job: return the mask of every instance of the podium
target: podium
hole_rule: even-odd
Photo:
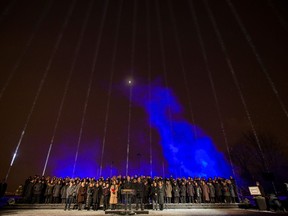
[[[137,192],[133,189],[121,189],[121,194],[130,195],[128,194],[132,195],[135,195],[136,193]]]
[[[125,210],[127,210],[127,202],[129,202],[129,210],[131,210],[131,205],[132,199],[131,201],[131,196],[136,194],[136,191],[133,189],[121,189],[121,194],[124,195],[125,195]]]

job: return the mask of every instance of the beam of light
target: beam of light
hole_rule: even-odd
[[[93,0],[91,0],[88,6],[88,7],[85,19],[84,19],[82,28],[80,34],[75,50],[71,66],[65,85],[64,91],[59,108],[56,120],[51,138],[49,147],[44,166],[42,174],[42,176],[44,176],[46,171],[47,166],[50,156],[51,151],[53,146],[55,137],[58,127],[62,113],[64,104],[70,83],[72,75],[75,69],[76,61],[78,57],[79,53],[82,43],[87,24],[90,16],[93,4]]]
[[[228,52],[222,36],[213,13],[207,0],[204,0],[205,6],[209,17],[212,24],[222,51],[225,57],[226,62],[230,72],[233,78],[234,83],[236,87],[243,106],[248,120],[256,141],[262,158],[262,162],[267,172],[269,172],[268,166],[262,148],[257,132],[255,128],[254,122],[252,121],[252,117],[250,112],[239,82],[233,66],[232,63],[230,56],[229,57]]]
[[[146,17],[147,41],[147,58],[148,76],[148,84],[149,82],[148,89],[148,97],[150,100],[151,96],[151,37],[150,14],[150,6],[149,1],[146,1],[147,12]],[[151,121],[149,121],[149,154],[150,172],[150,176],[153,176],[153,161],[152,136]],[[151,109],[150,107],[149,109]]]
[[[109,0],[106,0],[103,7],[103,13],[101,19],[100,28],[99,26],[100,31],[98,36],[95,48],[95,50],[92,65],[90,74],[89,79],[89,83],[87,89],[85,100],[84,107],[83,106],[82,116],[79,134],[77,145],[74,162],[72,176],[75,176],[76,172],[76,167],[78,160],[79,151],[81,140],[82,142],[83,129],[85,121],[88,104],[92,87],[93,81],[94,76],[96,68],[96,64],[98,59],[103,32],[104,27],[106,19],[107,12],[109,4]]]
[[[265,76],[265,77],[269,83],[271,88],[281,107],[283,111],[287,118],[288,118],[288,112],[285,105],[273,80],[268,71],[266,66],[263,61],[256,47],[253,42],[252,38],[245,27],[240,17],[233,4],[230,0],[226,0],[226,1],[229,6],[243,33],[247,42],[252,50],[261,69],[261,70]]]
[[[198,127],[188,122],[183,116],[184,110],[171,89],[162,86],[162,84],[155,81],[151,87],[152,94],[150,99],[147,93],[147,87],[137,85],[134,90],[135,96],[132,101],[139,106],[143,107],[149,115],[148,124],[151,120],[151,126],[159,133],[160,139],[160,143],[163,148],[163,154],[167,163],[165,175],[184,176],[225,176],[227,177],[232,173],[229,165],[222,153],[217,150],[211,138],[202,130]],[[162,163],[162,167],[159,168],[158,173],[163,173],[163,161]],[[171,120],[169,117],[168,109],[170,105],[171,111]],[[197,130],[197,138],[195,135],[194,130]],[[171,133],[170,127],[172,127],[172,131]]]
[[[133,95],[133,84],[132,86],[129,79],[130,88],[129,91],[129,99],[128,116],[128,120],[127,137],[126,156],[126,176],[128,175],[129,171],[129,166],[130,148],[130,144],[131,138],[130,140],[131,130],[131,125],[132,113],[131,106]],[[137,18],[137,1],[134,1],[133,13],[132,34],[132,42],[130,67],[131,67],[131,72],[130,76],[133,77],[135,56],[136,37]]]
[[[71,4],[69,8],[65,17],[64,23],[62,25],[55,44],[54,46],[47,65],[44,72],[39,84],[36,94],[34,98],[33,103],[30,110],[28,115],[19,140],[15,151],[16,155],[22,143],[22,140],[24,136],[26,130],[29,124],[39,98],[41,93],[47,77],[50,71],[50,69],[54,60],[54,58],[57,52],[63,37],[63,33],[69,21],[75,6],[76,2],[76,0],[74,0]],[[11,170],[11,166],[10,166],[7,173],[6,178],[7,179]]]
[[[10,166],[13,166],[14,161],[16,157],[16,153],[14,153],[13,156],[12,160],[10,164]]]
[[[55,1],[49,1],[45,6],[41,14],[40,15],[39,19],[37,19],[37,21],[32,33],[31,34],[28,40],[25,45],[24,49],[16,61],[7,79],[0,92],[0,101],[1,101],[4,94],[4,93],[9,85],[14,76],[16,72],[23,60],[28,51],[31,46],[37,32],[42,22],[47,15],[50,9],[52,4]],[[8,7],[7,7],[5,11],[7,12],[12,5],[12,4]],[[12,1],[13,5],[17,1]],[[0,21],[1,23],[1,19],[0,17]]]
[[[102,176],[102,173],[104,156],[106,141],[109,116],[110,107],[112,90],[112,84],[114,76],[115,70],[115,66],[117,50],[118,49],[119,33],[120,25],[122,13],[123,4],[123,0],[121,0],[119,6],[117,20],[116,29],[116,33],[115,35],[113,51],[112,60],[110,71],[110,75],[108,93],[108,98],[106,108],[105,120],[104,127],[104,131],[102,143],[102,148],[100,162],[99,176]]]
[[[208,74],[209,81],[212,89],[214,99],[217,112],[219,120],[221,130],[228,155],[229,160],[233,176],[235,176],[234,166],[233,165],[230,150],[229,144],[226,132],[224,125],[222,114],[220,107],[218,96],[216,89],[215,83],[208,59],[207,53],[204,42],[201,32],[200,27],[198,20],[198,16],[197,16],[193,1],[189,1],[189,4],[190,8],[193,18],[194,22],[194,26],[195,26],[198,39],[201,49],[202,56],[205,63],[205,67]]]

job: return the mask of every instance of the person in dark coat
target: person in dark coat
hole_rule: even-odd
[[[84,204],[86,199],[87,191],[86,187],[85,182],[82,182],[80,187],[78,191],[77,198],[78,210],[81,210],[82,209],[82,205]]]
[[[165,189],[162,181],[159,181],[158,186],[158,195],[159,209],[162,211],[164,208],[164,203]]]
[[[93,210],[96,211],[99,209],[100,203],[100,199],[102,195],[102,186],[100,190],[100,186],[98,182],[99,181],[97,181],[94,187],[93,198]]]
[[[48,182],[44,196],[45,196],[45,203],[52,203],[53,191],[53,189],[55,185],[52,179],[50,182]]]
[[[230,191],[228,186],[226,182],[223,182],[222,190],[223,198],[223,199],[225,203],[229,203],[231,202],[230,195]]]
[[[145,178],[144,183],[144,187],[143,185],[144,189],[144,199],[143,200],[144,204],[149,204],[150,203],[149,199],[150,195],[150,186],[147,180]]]
[[[141,183],[141,178],[139,177],[138,176],[137,181],[134,186],[136,193],[136,210],[140,209],[139,208],[139,204],[140,202],[141,210],[144,210],[143,200],[144,194],[144,186],[142,182]]]
[[[132,196],[131,194],[127,194],[129,195],[125,196],[125,210],[127,210],[127,203],[129,206],[129,210],[131,210]],[[130,179],[130,176],[127,176],[127,178],[124,184],[124,189],[134,189],[133,186],[133,185]]]
[[[215,188],[211,182],[208,182],[207,184],[209,188],[210,193],[209,196],[210,194],[210,199],[211,203],[215,203]]]
[[[41,203],[45,203],[45,194],[47,185],[46,182],[45,178],[41,178],[42,189],[41,194],[40,201]]]
[[[42,190],[42,184],[40,180],[37,180],[33,187],[33,192],[32,203],[40,203],[40,201]]]
[[[87,193],[86,206],[87,210],[89,211],[91,207],[93,199],[94,188],[94,184],[92,183],[93,182],[89,183],[89,185],[87,189]]]
[[[157,210],[158,208],[158,187],[156,182],[154,181],[152,184],[150,192],[150,196],[152,200],[152,206],[153,210]]]
[[[231,175],[229,179],[230,181],[233,186],[235,194],[235,202],[239,203],[240,202],[239,199],[238,189],[237,186],[236,181]]]
[[[187,184],[187,189],[188,203],[194,203],[194,193],[195,193],[193,185],[191,181],[188,181]]]
[[[62,186],[62,182],[59,180],[55,186],[54,185],[53,192],[53,203],[59,203],[60,201],[60,195]]]
[[[67,181],[64,186],[61,188],[61,193],[60,191],[61,197],[61,201],[62,199],[61,203],[64,204],[66,203],[66,196],[67,188],[69,187],[69,183]]]
[[[110,191],[110,186],[108,182],[104,183],[103,184],[103,197],[104,195],[103,204],[103,209],[104,211],[108,209],[109,207]]]
[[[199,186],[197,182],[193,183],[195,184],[195,201],[198,203],[202,203],[202,190],[200,186]]]
[[[121,180],[119,178],[118,181],[119,182],[118,185],[118,190],[117,197],[118,203],[124,203],[124,199],[123,201],[122,198],[121,190],[124,188]]]
[[[76,186],[73,181],[70,181],[69,185],[66,190],[66,201],[64,210],[68,210],[66,209],[70,210],[71,203],[73,202],[75,194],[76,194]]]
[[[181,203],[186,203],[186,195],[187,191],[186,186],[184,180],[182,183],[181,181],[180,191],[180,195]]]
[[[31,179],[29,183],[27,185],[25,191],[24,198],[24,202],[27,203],[31,203],[32,199],[33,191],[34,182],[35,183],[33,179]]]
[[[216,180],[214,181],[215,193],[215,202],[218,203],[223,203],[223,201],[222,196],[223,198],[222,191],[222,185],[218,182],[220,181]]]
[[[174,203],[179,203],[180,191],[179,187],[176,181],[175,181],[173,185],[172,191],[173,190]]]
[[[229,179],[227,182],[227,185],[229,189],[231,201],[233,203],[237,202],[236,201],[236,193],[234,189],[234,187],[231,181]]]

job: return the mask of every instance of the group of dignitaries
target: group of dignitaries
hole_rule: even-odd
[[[38,176],[36,175],[26,180],[24,186],[21,186],[17,189],[16,194],[22,196],[25,203],[61,203],[65,204],[65,210],[75,209],[98,210],[102,204],[105,211],[109,208],[115,210],[117,204],[125,204],[125,210],[131,210],[131,203],[136,203],[136,211],[140,207],[143,211],[145,204],[152,204],[154,210],[163,210],[164,204],[169,203],[231,203],[238,202],[236,185],[233,178],[228,179],[218,178],[178,178],[176,179],[172,177],[167,178],[144,176],[121,176],[104,179],[102,177],[98,179],[92,178],[63,178]],[[124,189],[131,192],[126,194]]]

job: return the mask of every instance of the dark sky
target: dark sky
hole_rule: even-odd
[[[221,127],[221,120],[225,129],[229,146],[233,146],[243,132],[251,130],[251,122],[257,133],[262,131],[271,133],[284,143],[288,141],[287,131],[288,127],[288,71],[288,37],[287,2],[278,0],[239,0],[223,1],[202,0],[188,1],[135,1],[129,0],[119,1],[26,0],[1,0],[0,5],[0,132],[0,141],[1,149],[0,178],[5,177],[17,146],[19,147],[8,180],[13,185],[21,183],[27,176],[42,173],[49,147],[53,138],[53,143],[46,173],[51,175],[58,174],[53,170],[58,166],[64,166],[66,159],[72,167],[76,150],[79,143],[79,158],[92,157],[96,164],[100,164],[103,140],[105,136],[105,148],[103,162],[103,169],[112,165],[123,173],[125,165],[127,140],[131,138],[130,155],[130,163],[137,163],[139,151],[144,162],[149,162],[149,130],[147,112],[129,100],[129,89],[128,80],[133,79],[133,85],[147,86],[157,80],[171,90],[183,108],[185,119],[192,124],[196,125],[209,135],[219,150],[225,152],[226,148]],[[153,154],[161,163],[163,156],[157,131],[153,129],[151,133]],[[131,132],[128,139],[128,127]]]

